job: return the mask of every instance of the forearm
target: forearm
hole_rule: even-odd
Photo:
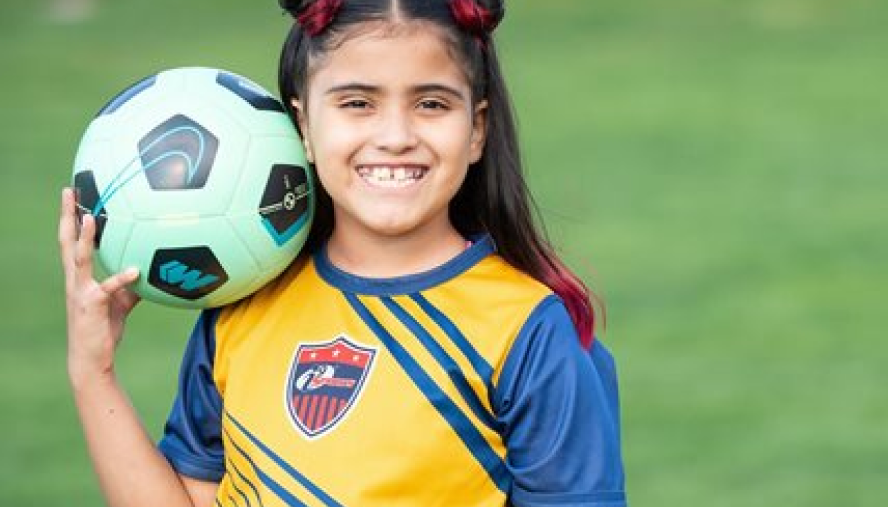
[[[98,380],[86,381],[72,377],[71,382],[77,409],[83,429],[89,453],[102,490],[110,507],[135,507],[139,506],[192,507],[192,502],[178,475],[159,451],[141,423],[128,398],[112,374]]]

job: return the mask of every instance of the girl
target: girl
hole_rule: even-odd
[[[300,132],[321,186],[317,214],[304,255],[283,275],[247,300],[202,313],[186,349],[178,394],[158,448],[151,443],[113,375],[113,351],[136,297],[125,288],[139,275],[130,269],[98,284],[90,268],[95,220],[86,216],[77,239],[71,191],[64,192],[59,238],[67,277],[70,376],[77,406],[101,486],[111,505],[224,506],[612,506],[625,506],[615,374],[609,353],[592,336],[592,308],[584,285],[559,261],[534,224],[520,166],[515,129],[491,34],[503,16],[503,2],[472,0],[317,0],[280,2],[296,19],[283,48],[280,67],[280,91]]]

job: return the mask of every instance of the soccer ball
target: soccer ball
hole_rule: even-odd
[[[281,103],[261,87],[231,72],[206,68],[178,68],[154,74],[123,91],[102,108],[89,125],[78,147],[73,174],[78,214],[91,213],[96,219],[96,260],[105,273],[115,273],[134,265],[142,273],[132,288],[139,296],[159,303],[184,308],[207,308],[227,304],[249,295],[283,271],[303,247],[312,220],[314,200],[313,186],[301,141]]]

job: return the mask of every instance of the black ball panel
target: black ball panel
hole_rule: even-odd
[[[155,84],[157,78],[156,74],[143,79],[135,84],[126,89],[110,100],[96,115],[96,117],[110,114],[114,112],[127,102],[137,95]]]
[[[107,222],[108,216],[104,207],[96,209],[100,198],[93,171],[82,171],[74,175],[74,186],[76,201],[76,211],[78,220],[81,220],[84,214],[93,214],[96,221],[96,230],[94,242],[97,249],[100,245],[103,232]]]
[[[224,88],[232,92],[258,110],[273,111],[284,113],[284,106],[274,97],[266,94],[241,78],[229,72],[221,71],[217,75],[216,82]]]
[[[182,190],[202,188],[206,182],[215,159],[219,143],[217,137],[198,123],[185,115],[177,114],[153,129],[139,141],[138,145],[143,171],[152,190]]]
[[[304,216],[308,212],[309,198],[308,176],[305,168],[296,165],[276,164],[272,168],[258,211],[277,244],[282,244],[289,240],[294,233],[294,227]]]
[[[148,279],[149,284],[166,293],[188,300],[194,300],[207,296],[225,284],[228,280],[228,275],[210,248],[203,246],[181,248],[158,249],[152,259]]]

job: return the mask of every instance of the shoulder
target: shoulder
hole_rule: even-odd
[[[492,320],[500,320],[504,318],[523,320],[544,300],[553,294],[551,289],[539,281],[511,265],[498,255],[494,254],[483,259],[470,269],[440,288],[449,293],[455,293],[465,301],[487,311]]]
[[[558,296],[549,293],[538,301],[528,313],[515,335],[507,354],[497,370],[496,384],[500,387],[507,385],[530,364],[540,361],[552,365],[566,359],[584,355],[577,332],[564,304]]]
[[[501,368],[491,397],[508,451],[510,469],[515,480],[510,500],[515,506],[532,507],[555,505],[625,506],[623,470],[620,445],[620,425],[617,381],[612,357],[603,344],[595,340],[590,351],[582,347],[567,310],[557,297],[551,295],[535,308],[518,334]]]
[[[491,380],[495,379],[509,351],[536,308],[553,296],[552,289],[512,266],[496,254],[490,254],[458,275],[415,296],[421,306],[435,321],[460,331],[489,365]]]
[[[288,298],[299,282],[300,278],[310,270],[311,258],[301,254],[284,272],[250,296],[219,309],[217,331],[227,333],[233,332],[239,327],[253,325],[255,321],[274,309]]]
[[[264,325],[277,321],[287,314],[287,310],[295,300],[304,297],[305,286],[311,286],[311,281],[306,279],[313,271],[310,267],[312,259],[301,254],[283,273],[253,294],[243,299],[215,310],[218,316],[214,321],[212,332],[215,338],[216,377],[224,377],[228,358],[245,343],[249,342],[252,337],[262,335]]]
[[[503,258],[496,253],[485,258],[466,273],[468,276],[476,278],[478,282],[485,283],[496,289],[513,291],[515,295],[525,296],[535,300],[539,300],[552,293],[550,288],[526,273],[511,265]]]

